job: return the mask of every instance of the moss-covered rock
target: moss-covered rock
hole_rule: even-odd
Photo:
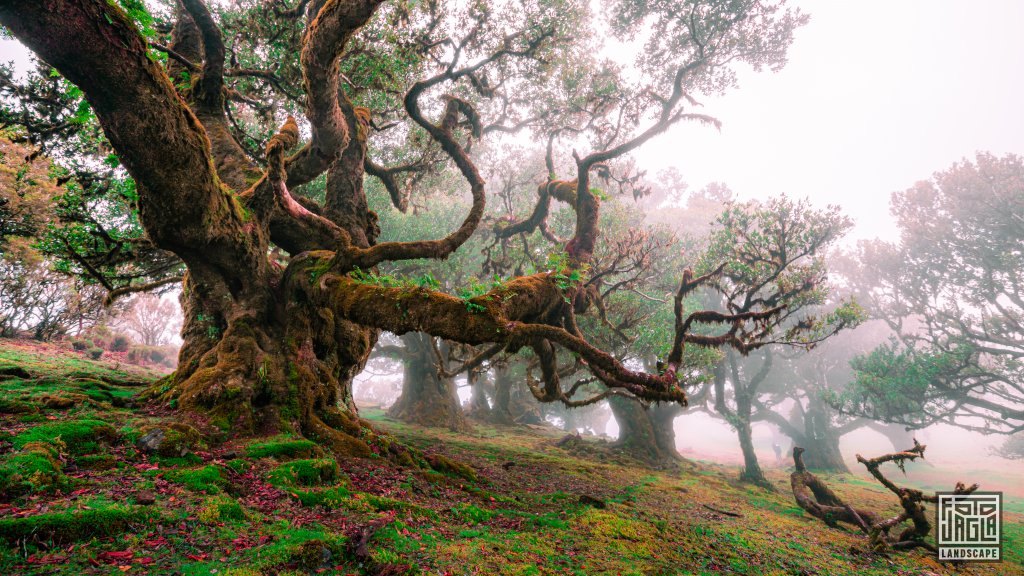
[[[294,552],[292,558],[300,567],[309,570],[314,570],[329,565],[334,553],[329,545],[325,541],[313,539],[302,543]]]
[[[60,391],[53,393],[45,393],[33,399],[38,403],[53,410],[65,410],[87,401],[88,397],[82,394],[71,393],[64,391]]]
[[[433,454],[425,456],[428,463],[435,471],[447,474],[451,474],[473,482],[477,481],[477,474],[472,468],[465,464],[450,459],[440,454]]]
[[[147,426],[140,429],[140,436],[135,445],[143,452],[156,454],[163,457],[184,457],[192,451],[203,446],[202,434],[190,425],[182,423],[172,423],[167,425],[155,426]]]

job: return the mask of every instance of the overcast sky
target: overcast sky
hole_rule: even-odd
[[[744,199],[786,193],[796,197],[810,197],[816,205],[839,204],[858,222],[852,236],[896,238],[888,207],[889,196],[978,151],[1024,154],[1024,32],[1024,0],[873,0],[843,1],[805,0],[793,2],[812,17],[810,23],[797,31],[787,66],[778,73],[741,73],[740,87],[719,98],[703,100],[704,111],[723,121],[722,132],[695,125],[677,128],[642,151],[641,162],[654,170],[674,164],[694,189],[714,181],[725,182]]]

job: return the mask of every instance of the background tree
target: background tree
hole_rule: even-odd
[[[102,305],[104,292],[82,280],[54,271],[56,262],[37,248],[56,220],[50,207],[62,190],[50,160],[28,146],[0,137],[0,336],[22,335],[45,340],[85,331],[104,315]]]
[[[629,312],[623,317],[633,320],[627,331],[634,337],[622,351],[651,371],[656,369],[657,358],[665,356],[664,343],[671,340],[668,333],[673,312],[668,304],[671,290],[665,283],[671,279],[671,271],[693,264],[706,247],[706,243],[715,226],[715,220],[734,199],[731,191],[724,185],[712,184],[701,190],[687,193],[687,186],[677,171],[669,170],[658,178],[649,188],[649,193],[637,199],[649,224],[669,225],[678,238],[672,247],[676,252],[671,260],[654,267],[653,281],[622,294],[611,307]],[[643,404],[614,398],[610,403],[619,429],[618,447],[651,463],[664,464],[681,458],[676,448],[675,420],[685,411],[684,407],[676,403]],[[711,366],[722,358],[717,352],[690,350],[691,379],[696,390],[691,395],[691,402],[697,406],[706,399]],[[691,296],[685,307],[692,310],[714,307],[715,303],[707,294]]]
[[[941,422],[985,433],[1012,433],[1024,430],[1024,276],[1024,220],[1024,160],[1013,154],[1001,158],[982,152],[972,161],[963,161],[892,197],[892,210],[902,231],[899,243],[872,242],[861,245],[862,276],[858,280],[872,314],[888,323],[897,337],[852,362],[857,375],[833,403],[844,411],[918,428]]]
[[[843,436],[861,428],[868,427],[886,436],[897,451],[912,444],[913,436],[900,427],[838,412],[829,403],[830,397],[845,386],[854,377],[849,361],[856,356],[867,352],[886,340],[891,333],[886,324],[877,320],[860,323],[855,329],[845,330],[816,345],[812,350],[780,350],[775,353],[773,365],[753,400],[752,421],[764,421],[773,425],[791,441],[787,445],[805,448],[802,460],[808,468],[832,471],[849,471],[840,449],[840,441]],[[817,308],[823,310],[842,305],[855,291],[845,276],[853,261],[841,252],[833,249],[828,256],[830,277],[833,287],[826,302]]]
[[[861,319],[861,309],[853,301],[839,302],[829,310],[818,309],[827,301],[831,288],[825,259],[827,251],[853,224],[834,207],[815,211],[806,201],[796,202],[782,197],[762,203],[753,202],[731,206],[719,218],[721,229],[713,235],[703,261],[702,268],[723,267],[723,274],[712,283],[731,314],[742,314],[756,306],[776,307],[781,312],[760,322],[757,328],[758,353],[746,356],[751,350],[727,351],[725,359],[715,367],[712,399],[715,412],[736,430],[744,460],[743,480],[768,486],[757,459],[752,440],[752,417],[760,389],[771,372],[775,354],[768,346],[783,345],[809,349],[847,327],[855,326]]]
[[[140,294],[133,297],[126,311],[117,320],[118,326],[123,327],[135,336],[137,341],[146,346],[157,346],[168,344],[173,336],[180,327],[179,311],[176,305],[170,301],[153,294]]]

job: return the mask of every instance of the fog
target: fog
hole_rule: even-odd
[[[911,436],[928,447],[925,460],[907,467],[908,475],[899,480],[907,485],[936,490],[948,490],[950,481],[980,482],[986,490],[1004,491],[1009,503],[1024,504],[1024,460],[1010,460],[992,453],[1007,440],[1003,435],[987,435],[941,424],[907,432]],[[684,458],[700,462],[709,462],[739,467],[743,465],[743,456],[737,443],[736,432],[725,422],[705,412],[694,411],[677,417],[674,422],[677,449]],[[356,377],[354,388],[355,399],[360,408],[388,408],[397,399],[402,387],[402,371],[376,372],[371,368]],[[862,428],[845,435],[839,442],[844,461],[853,474],[870,480],[870,474],[855,460],[858,453],[868,458],[894,451],[891,441],[879,432]],[[793,461],[787,457],[793,442],[768,423],[756,423],[753,427],[753,441],[759,459],[764,467],[790,473]],[[614,441],[619,438],[619,427],[612,415],[602,434],[589,436],[594,440]],[[470,392],[463,378],[457,380],[459,401],[465,409],[469,404]],[[553,428],[562,428],[563,420],[550,417],[548,423]],[[777,461],[773,447],[776,443],[782,450],[783,458]]]

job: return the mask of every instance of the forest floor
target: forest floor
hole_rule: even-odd
[[[1024,575],[1024,515],[1004,512],[1003,563],[943,565],[924,552],[869,554],[863,534],[827,527],[795,506],[785,471],[768,471],[775,492],[738,483],[736,468],[687,460],[664,471],[646,468],[599,442],[559,442],[565,434],[552,429],[495,427],[478,424],[470,434],[418,428],[388,420],[380,410],[363,410],[363,416],[438,463],[438,455],[470,467],[447,466],[448,473],[403,467],[383,459],[335,459],[305,439],[282,437],[230,441],[163,456],[142,453],[135,444],[152,427],[172,424],[173,414],[136,407],[131,398],[157,374],[112,363],[88,361],[77,354],[0,341],[0,574],[174,574],[232,576],[323,574],[787,574]],[[849,475],[823,476],[846,501],[895,516],[899,506],[890,492],[862,478]],[[958,478],[952,469],[947,480],[985,483],[986,478]]]

